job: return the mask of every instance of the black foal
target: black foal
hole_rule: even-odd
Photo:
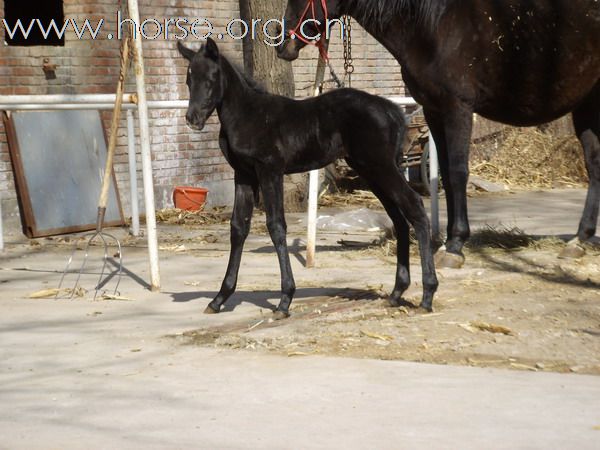
[[[231,253],[225,277],[220,290],[205,312],[216,313],[235,290],[244,242],[248,235],[255,199],[260,188],[263,195],[269,232],[278,256],[281,273],[282,297],[275,313],[276,318],[287,317],[295,288],[287,247],[283,199],[283,174],[302,172],[323,167],[339,158],[343,158],[367,181],[393,221],[398,241],[396,281],[389,303],[398,306],[401,302],[401,295],[410,285],[409,262],[409,222],[415,230],[420,248],[423,277],[423,295],[420,307],[431,310],[433,297],[438,285],[434,266],[429,221],[421,199],[408,185],[400,168],[405,130],[405,119],[400,109],[388,100],[352,89],[339,89],[314,98],[298,101],[265,92],[221,56],[215,42],[210,39],[197,53],[178,43],[179,52],[189,61],[187,80],[190,96],[186,120],[191,128],[200,130],[216,108],[221,123],[220,146],[225,157],[235,172],[235,199],[231,225]]]

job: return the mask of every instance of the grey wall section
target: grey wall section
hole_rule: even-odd
[[[205,181],[200,184],[190,185],[193,187],[201,187],[209,190],[207,197],[207,207],[225,206],[229,206],[233,205],[234,195],[234,180],[221,180],[219,181]],[[173,207],[173,198],[172,200],[174,186],[155,186],[155,193],[156,201],[160,208],[169,207]],[[140,191],[140,211],[144,211],[143,198],[143,193]]]
[[[24,177],[28,192],[35,224],[30,225],[43,235],[45,230],[64,229],[80,226],[94,225],[96,221],[98,203],[106,161],[107,152],[104,132],[99,112],[94,110],[81,111],[40,111],[14,112],[11,117],[15,128]],[[110,187],[105,223],[121,220],[114,183]]]
[[[206,182],[202,185],[210,190],[209,194],[207,198],[208,206],[213,206],[232,205],[234,198],[234,184],[233,180],[224,180],[220,181]]]

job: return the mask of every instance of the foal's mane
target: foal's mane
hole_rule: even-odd
[[[221,54],[222,61],[223,59],[239,77],[244,84],[250,89],[258,93],[268,93],[268,92],[261,83],[251,77],[244,72],[244,70],[237,65],[233,63],[227,58]]]
[[[447,5],[454,0],[341,0],[342,10],[345,13],[349,13],[359,21],[372,26],[379,30],[385,29],[394,18],[399,16],[415,22],[432,28],[436,26]]]

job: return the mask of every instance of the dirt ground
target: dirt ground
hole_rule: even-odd
[[[268,310],[262,310],[253,317],[214,327],[186,332],[181,339],[192,344],[299,356],[313,354],[479,366],[500,367],[520,370],[570,372],[600,374],[600,266],[597,253],[590,254],[578,262],[557,260],[553,250],[484,251],[468,251],[465,269],[458,271],[439,270],[441,285],[435,300],[435,313],[427,313],[408,307],[393,308],[387,305],[385,290],[380,286],[366,286],[365,290],[353,289],[341,290],[333,296],[325,296],[294,302],[289,320],[273,321]],[[339,255],[334,252],[320,252],[319,257],[323,265],[339,263]],[[417,305],[420,298],[419,284],[416,280],[405,298]],[[278,290],[275,279],[272,285],[256,286],[240,286],[241,290]],[[343,258],[351,261],[366,252],[356,250],[343,253]],[[393,272],[394,258],[381,256],[379,262]]]
[[[226,324],[185,332],[179,339],[190,344],[298,356],[315,354],[493,367],[500,367],[518,370],[568,372],[600,374],[600,245],[589,245],[586,256],[578,260],[556,258],[564,242],[556,237],[530,236],[517,229],[491,228],[485,226],[476,231],[466,252],[466,264],[462,270],[438,269],[440,287],[434,302],[435,312],[427,313],[410,306],[395,308],[389,306],[386,299],[396,261],[389,244],[369,244],[377,240],[377,235],[333,236],[321,237],[331,245],[323,245],[318,253],[318,271],[346,267],[358,277],[363,269],[354,266],[359,262],[371,266],[365,271],[361,288],[340,289],[327,295],[302,299],[293,303],[289,320],[274,321],[268,308],[260,309],[252,318],[245,317]],[[237,291],[248,292],[263,291],[276,306],[280,279],[273,277],[261,285],[240,284]],[[420,270],[413,274],[413,284],[404,297],[413,305],[418,305],[421,293]],[[323,286],[323,280],[296,280],[299,288]],[[267,235],[261,217],[256,218],[253,233]],[[303,227],[290,226],[290,239],[302,236]],[[411,259],[413,270],[418,263],[418,254],[413,244]],[[336,245],[341,240],[355,242],[352,247]],[[390,282],[387,286],[376,282],[382,278]],[[387,274],[380,278],[370,275],[378,272]]]
[[[490,247],[490,242],[504,242],[505,235],[480,225],[467,252],[464,269],[438,269],[440,286],[434,301],[434,313],[428,313],[407,306],[398,308],[389,307],[385,297],[393,285],[395,258],[388,245],[379,245],[380,233],[319,233],[317,269],[305,269],[302,264],[304,228],[300,215],[288,216],[289,240],[298,291],[288,319],[273,322],[270,311],[277,305],[280,280],[276,259],[261,216],[256,217],[245,249],[237,292],[223,312],[200,329],[182,330],[171,337],[182,345],[194,345],[300,357],[313,354],[505,368],[517,370],[571,372],[600,375],[600,245],[589,245],[586,256],[578,260],[558,259],[557,254],[564,243],[556,237],[542,239],[514,232],[508,249]],[[217,291],[226,265],[229,247],[229,226],[223,223],[162,225],[159,231],[161,255],[164,267],[180,267],[170,280],[172,301],[196,301],[199,314]],[[34,259],[36,252],[56,252],[57,270],[62,265],[67,248],[60,239],[42,240],[11,247],[3,265],[4,286],[9,289],[11,278],[28,255]],[[406,300],[415,305],[420,302],[421,288],[418,256],[414,251],[411,258],[412,285],[405,295]],[[144,238],[123,238],[126,255],[144,264]],[[470,202],[489,206],[503,197],[491,196]],[[211,268],[204,278],[193,278],[197,266]],[[505,199],[508,204],[532,204],[528,198]],[[135,290],[124,283],[125,295],[135,298]],[[241,303],[251,303],[253,308],[237,308]],[[341,240],[354,242],[352,246],[338,244]],[[542,225],[549,219],[536,217]],[[565,204],[573,204],[569,197]]]

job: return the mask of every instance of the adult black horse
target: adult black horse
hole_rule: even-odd
[[[439,265],[459,268],[464,261],[462,248],[470,233],[467,213],[466,190],[468,175],[468,158],[473,112],[495,121],[518,126],[530,126],[550,121],[572,111],[576,132],[583,146],[589,183],[585,206],[577,234],[578,241],[584,241],[595,235],[600,198],[600,0],[319,0],[289,0],[285,15],[286,39],[277,50],[280,58],[293,61],[306,43],[301,35],[298,39],[299,24],[309,19],[304,26],[305,35],[312,36],[324,30],[321,24],[344,15],[351,16],[383,45],[400,63],[404,80],[414,98],[421,104],[438,150],[448,212],[446,252]],[[575,239],[569,248],[574,253],[583,252]]]

